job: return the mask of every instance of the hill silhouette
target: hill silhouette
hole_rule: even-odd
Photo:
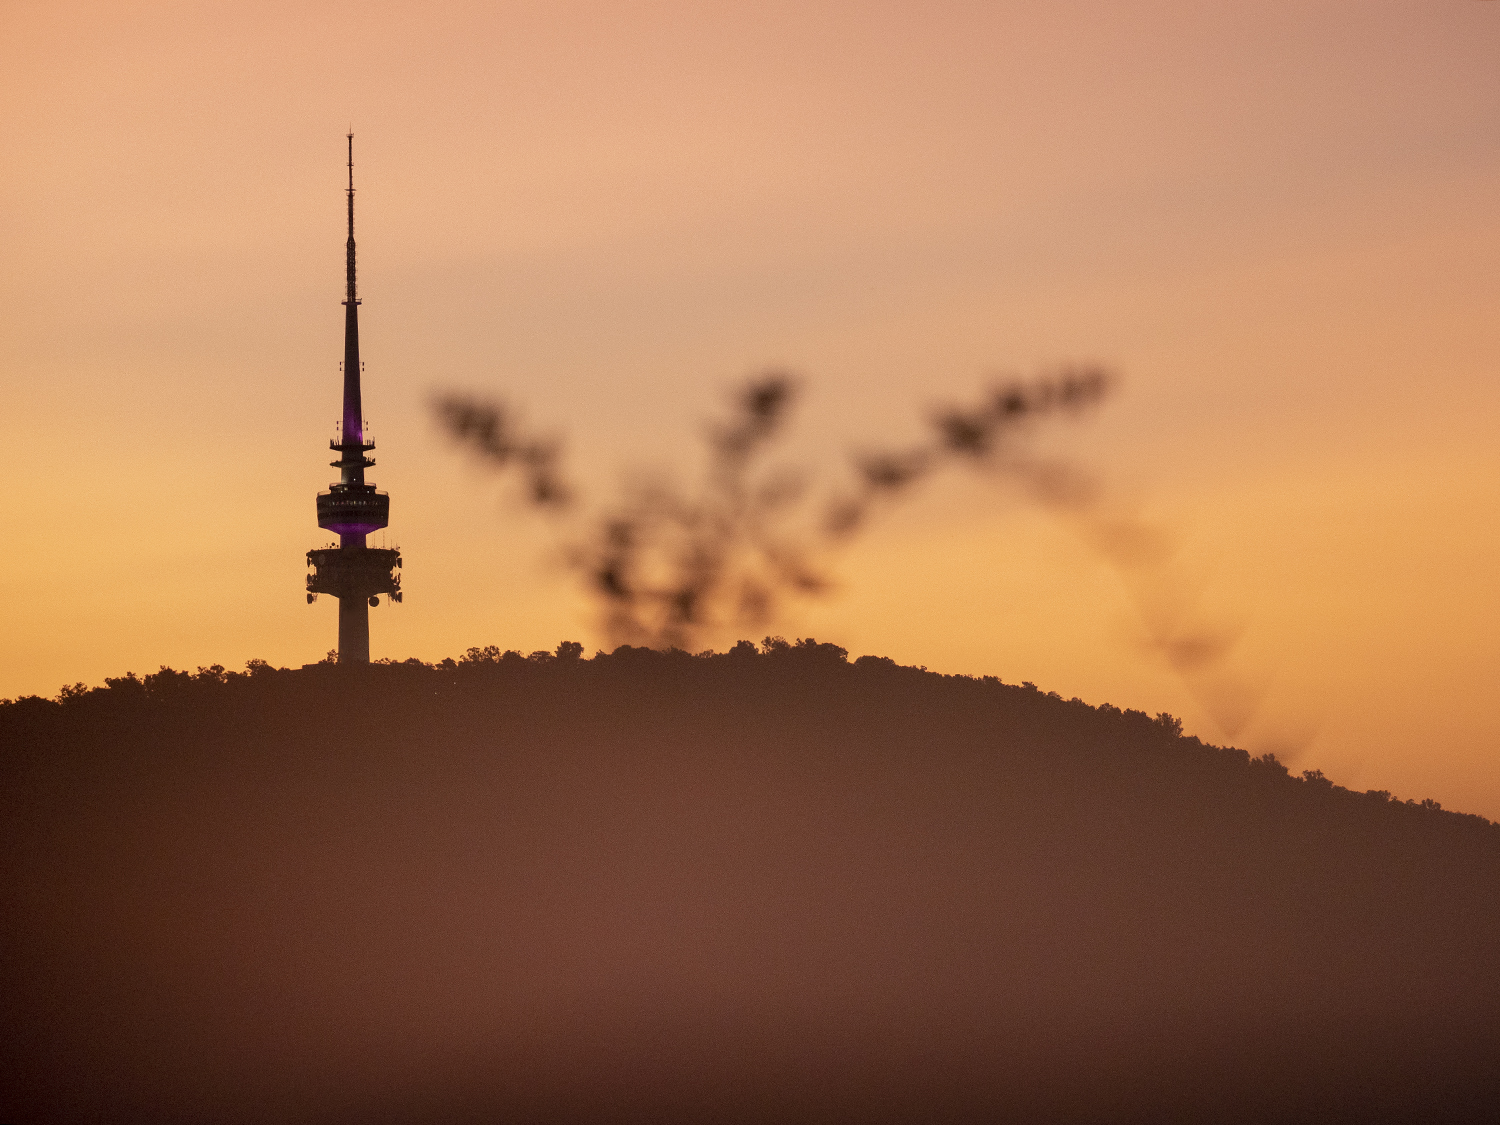
[[[0,704],[4,916],[0,1118],[17,1122],[159,1122],[1484,1120],[1500,1100],[1499,825],[1377,792],[1361,793],[1184,735],[1175,719],[1063,699],[1029,685],[930,673],[822,644],[774,639],[702,656],[625,647],[587,660],[576,643],[532,655],[477,649],[455,662],[159,673]]]

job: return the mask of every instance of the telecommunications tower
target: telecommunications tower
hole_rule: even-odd
[[[352,133],[348,135],[349,155],[347,277],[342,419],[329,446],[340,455],[331,465],[340,470],[340,480],[316,497],[318,526],[339,534],[339,546],[308,551],[307,564],[314,570],[307,578],[307,600],[311,604],[319,594],[330,594],[339,600],[338,663],[369,663],[369,608],[378,604],[381,593],[398,603],[402,600],[399,576],[393,572],[403,565],[398,550],[366,547],[367,535],[388,525],[389,496],[365,481],[365,469],[376,463],[365,454],[374,449],[374,442],[366,440],[366,426],[362,414],[360,378],[362,369],[359,354],[355,260]]]

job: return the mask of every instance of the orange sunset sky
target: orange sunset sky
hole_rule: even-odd
[[[921,664],[1184,717],[1189,732],[1323,770],[1335,780],[1500,818],[1500,594],[1500,5],[1472,0],[964,3],[299,4],[8,2],[0,38],[0,288],[5,558],[0,696],[41,693],[131,670],[316,661],[336,642],[336,602],[303,600],[304,552],[327,541],[314,522],[340,390],[346,130],[355,135],[365,400],[408,597],[371,611],[372,655],[438,659],[484,643],[530,651],[569,638],[600,645],[593,609],[555,565],[554,531],[453,450],[434,427],[428,401],[441,388],[500,395],[567,440],[572,476],[602,499],[633,465],[692,471],[704,423],[738,379],[773,364],[806,379],[789,454],[834,470],[847,449],[912,440],[934,405],[972,399],[1001,372],[1096,360],[1121,374],[1118,392],[1089,420],[1048,429],[1047,447],[1096,471],[1121,506],[1174,535],[1173,590],[1183,612],[1244,629],[1226,672],[1262,700],[1246,726],[1225,730],[1201,685],[1184,683],[1146,641],[1142,598],[1066,521],[975,475],[936,479],[837,559],[837,596],[793,609],[776,629]]]

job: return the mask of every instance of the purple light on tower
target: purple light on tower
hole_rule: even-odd
[[[329,444],[341,457],[331,465],[340,470],[340,479],[317,497],[318,526],[340,535],[340,546],[308,551],[307,559],[314,572],[307,577],[308,603],[324,592],[338,598],[340,607],[338,655],[339,663],[369,663],[369,608],[377,604],[382,593],[397,603],[402,600],[399,577],[393,572],[403,564],[398,551],[366,547],[368,533],[388,526],[389,497],[365,482],[365,469],[376,463],[366,455],[375,445],[365,439],[361,397],[356,274],[352,133],[348,135],[349,154],[348,221],[345,335],[342,418],[337,438]]]

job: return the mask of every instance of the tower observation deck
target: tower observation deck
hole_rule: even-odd
[[[339,535],[339,546],[308,551],[307,601],[312,604],[320,593],[339,599],[339,663],[369,663],[369,608],[378,604],[382,593],[395,603],[403,600],[397,570],[403,564],[398,550],[367,547],[367,535],[389,525],[389,496],[365,481],[365,471],[376,463],[366,455],[376,447],[367,439],[361,399],[361,366],[358,334],[353,174],[352,133],[348,135],[349,159],[347,267],[342,419],[330,448],[340,455],[331,466],[340,470],[340,480],[316,497],[318,525]]]

